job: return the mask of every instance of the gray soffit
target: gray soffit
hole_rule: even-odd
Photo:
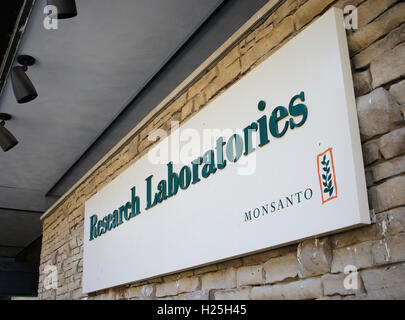
[[[5,188],[34,190],[46,194],[65,173],[122,111],[128,103],[159,70],[177,50],[222,1],[214,0],[140,0],[136,1],[128,0],[111,1],[107,0],[77,0],[78,16],[67,20],[60,20],[58,30],[46,30],[43,26],[45,0],[36,2],[19,50],[19,54],[29,54],[37,59],[36,64],[30,67],[27,73],[37,90],[40,97],[29,103],[18,105],[13,94],[10,81],[7,82],[0,104],[0,112],[10,113],[14,118],[7,123],[7,128],[19,139],[19,144],[9,152],[0,154],[0,186]]]

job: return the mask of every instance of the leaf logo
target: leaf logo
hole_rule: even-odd
[[[317,164],[319,181],[321,190],[322,198],[322,204],[323,204],[333,199],[337,198],[337,189],[335,171],[334,163],[333,159],[332,148],[330,148],[323,153],[317,156]]]

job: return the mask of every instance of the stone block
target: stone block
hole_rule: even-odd
[[[389,91],[395,98],[400,105],[401,105],[405,104],[405,80],[402,80],[402,81],[391,86]],[[404,27],[405,29],[405,24]]]
[[[194,274],[197,275],[198,275],[210,272],[217,271],[218,269],[217,265],[211,265],[203,267],[202,267],[194,270]]]
[[[240,57],[240,53],[239,46],[236,46],[231,50],[219,61],[217,67],[218,65],[219,72],[220,72],[235,62]]]
[[[194,111],[199,111],[201,107],[203,107],[206,103],[206,98],[204,93],[199,93],[201,94],[197,94],[194,98]]]
[[[57,252],[55,252],[57,251],[53,252],[50,256],[49,264],[54,265],[56,265],[57,261]]]
[[[72,250],[78,247],[77,237],[76,236],[72,236],[71,240],[69,242],[69,246],[70,250]]]
[[[254,287],[251,290],[251,299],[254,300],[283,300],[284,298],[282,290],[282,285],[269,285]]]
[[[396,158],[392,160],[376,165],[371,168],[372,173],[374,182],[378,182],[385,179],[389,178],[393,176],[401,174],[405,172],[405,156],[401,156],[403,157]]]
[[[324,296],[317,299],[316,300],[326,301],[329,300],[343,300],[343,297],[339,295],[334,295],[332,296]]]
[[[296,11],[300,4],[300,1],[292,0],[286,0],[269,16],[266,19],[257,29],[256,31],[260,31],[269,26],[269,25],[276,24],[276,25],[285,18],[285,17],[290,15]]]
[[[217,264],[217,266],[218,270],[222,270],[232,268],[238,268],[242,266],[243,265],[242,260],[238,258],[239,259],[234,259],[222,262]]]
[[[272,32],[274,28],[274,24],[271,24],[265,27],[259,27],[257,31],[256,29],[256,34],[255,38],[256,42],[261,40],[263,38],[268,35]]]
[[[380,220],[383,220],[383,216],[378,214],[377,219],[381,219],[375,223],[365,226],[343,232],[338,233],[330,236],[330,241],[333,248],[334,249],[344,248],[364,242],[372,240],[380,240],[383,236],[383,231],[382,224]]]
[[[202,92],[204,88],[216,78],[218,74],[218,69],[219,68],[215,67],[209,71],[199,79],[196,83],[192,85],[188,92],[188,98],[190,99],[194,97],[196,95]]]
[[[371,74],[369,69],[366,70],[361,72],[357,72],[353,74],[354,89],[355,91],[356,96],[360,96],[370,92],[371,90],[372,92],[372,81]]]
[[[202,290],[198,291],[195,291],[190,293],[182,294],[176,296],[176,299],[181,300],[209,300],[209,291],[211,290]]]
[[[387,160],[405,153],[405,128],[401,128],[403,129],[398,129],[387,134],[382,137],[379,142],[379,147],[381,152],[383,156]]]
[[[290,278],[294,278],[298,276],[298,266],[297,253],[293,252],[282,256],[273,258],[266,262],[263,266],[265,273],[265,282],[270,283],[279,282]]]
[[[405,42],[396,47],[392,50],[381,56],[372,61],[370,68],[373,80],[373,89],[399,78],[405,74]],[[405,17],[405,11],[404,14]]]
[[[72,292],[71,297],[74,300],[83,300],[86,296],[83,294],[81,289],[77,289]]]
[[[142,285],[144,286],[131,287],[124,289],[123,290],[123,295],[124,299],[134,299],[134,298],[142,300],[150,300],[155,298],[156,296],[156,289],[155,285]]]
[[[340,295],[343,296],[349,295],[360,294],[364,292],[364,290],[359,272],[355,272],[350,274],[341,273],[336,275],[334,274],[327,274],[322,277],[324,294],[326,296]],[[347,290],[345,287],[345,278],[349,282],[350,286]],[[357,289],[354,288],[357,287]]]
[[[372,248],[374,243],[373,241],[367,241],[365,242],[348,247],[341,248],[333,250],[333,258],[331,268],[331,273],[343,273],[348,265],[355,266],[358,270],[369,267],[373,266]]]
[[[133,159],[137,156],[138,152],[138,146],[139,140],[138,136],[136,136],[129,142],[128,147],[128,155],[129,159]]]
[[[405,26],[403,23],[401,26],[395,29],[382,39],[377,41],[353,57],[352,61],[356,69],[361,69],[369,66],[374,59],[382,55],[386,52],[391,50],[399,44],[405,41]]]
[[[248,256],[242,258],[243,265],[253,265],[265,263],[267,261],[272,258],[277,257],[282,255],[282,251],[280,249],[276,249],[274,250],[266,251],[264,252]],[[296,251],[296,249],[292,251]],[[284,248],[285,249],[288,247]]]
[[[401,25],[405,20],[405,3],[399,3],[399,4],[391,8],[370,23],[350,34],[348,38],[349,46],[350,49],[353,54],[357,53],[366,48],[376,41],[384,36],[394,29]]]
[[[405,199],[404,195],[405,185],[405,176],[398,176],[388,180],[381,184],[370,188],[368,193],[372,208],[374,209],[376,213],[382,212],[397,207],[405,205]]]
[[[295,31],[293,17],[291,16],[286,18],[275,28],[264,37],[261,39],[241,57],[241,72],[244,73],[248,70],[262,57],[269,52],[278,45],[291,34]]]
[[[243,287],[239,288],[230,290],[223,290],[215,291],[214,294],[214,299],[217,300],[249,300],[250,298],[251,287]]]
[[[329,273],[331,265],[332,257],[332,252],[329,240],[328,238],[322,238],[324,239],[307,240],[303,242],[298,245],[297,253],[298,267],[298,274],[300,278],[304,278],[322,274]]]
[[[365,143],[362,146],[363,155],[363,159],[365,166],[367,166],[375,162],[376,161],[381,159],[381,155],[379,151],[379,145],[378,141],[373,140]]]
[[[377,269],[365,270],[361,272],[361,276],[363,280],[364,286],[368,294],[368,299],[401,299],[401,300],[405,299],[405,264],[398,264],[398,265]]]
[[[179,286],[177,282],[178,281],[173,281],[169,282],[166,282],[160,283],[156,285],[156,297],[160,297],[171,296],[177,295],[179,292]]]
[[[286,284],[267,285],[258,287],[253,287],[251,291],[251,300],[302,300],[315,299],[319,298],[323,295],[322,282],[321,278],[311,278],[303,280],[296,281]]]
[[[295,16],[295,23],[297,30],[299,30],[305,25],[311,21],[313,20],[313,18],[320,14],[329,4],[333,2],[333,0],[326,0],[322,1],[314,0],[309,0],[298,9]]]
[[[365,174],[366,182],[367,187],[370,187],[374,185],[374,181],[371,169],[370,168],[366,168],[365,170]]]
[[[179,95],[169,104],[167,108],[163,111],[164,113],[173,114],[179,111],[183,105],[187,102],[188,96],[188,92],[186,92]],[[153,129],[153,124],[152,127]]]
[[[209,100],[219,93],[219,91],[234,82],[238,77],[241,71],[240,59],[239,59],[227,67],[219,73],[218,77],[213,80],[204,90],[207,100]]]
[[[40,298],[42,300],[56,300],[56,290],[45,290],[42,294]]]
[[[401,262],[405,261],[405,234],[400,234],[395,236],[375,242],[372,249],[373,257],[374,261],[374,265],[385,265],[385,264]]]
[[[387,236],[391,236],[399,234],[405,232],[405,207],[399,207],[401,208],[396,208],[387,212],[383,214],[380,214],[381,218],[382,230],[384,236],[389,235]]]
[[[375,136],[386,133],[393,129],[398,124],[403,122],[403,118],[400,112],[399,106],[396,102],[394,98],[390,95],[388,91],[382,88],[378,88],[367,95],[359,97],[357,100],[357,110],[360,129],[360,133],[365,139],[369,139]]]
[[[96,294],[89,299],[93,300],[115,300],[117,296],[117,291],[113,288],[109,289],[108,289]]]
[[[263,270],[263,266],[259,265],[255,266],[249,266],[241,267],[237,269],[237,284],[238,286],[251,285],[263,284],[264,282]]]
[[[190,116],[193,111],[194,106],[193,105],[193,100],[191,100],[188,102],[182,107],[181,112],[181,119],[182,121],[188,117],[189,116]]]
[[[58,295],[56,296],[56,300],[71,300],[71,293],[69,292],[66,293],[61,295]]]
[[[180,279],[177,281],[178,287],[178,293],[185,293],[192,292],[196,291],[200,289],[200,281],[198,277],[187,277],[185,278]]]
[[[365,26],[371,22],[398,1],[399,0],[381,0],[379,1],[367,1],[363,2],[359,7],[358,5],[358,27],[361,28]]]
[[[77,289],[81,288],[81,279],[77,279],[79,280],[73,281],[68,283],[68,291],[71,292]]]
[[[229,268],[231,269],[208,273],[201,276],[201,280],[202,290],[219,289],[228,289],[235,288],[237,284],[236,275],[236,270],[233,268]]]

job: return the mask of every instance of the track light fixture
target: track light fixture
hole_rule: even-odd
[[[18,142],[16,138],[11,134],[9,130],[4,127],[6,121],[10,120],[12,118],[10,114],[4,113],[0,113],[0,146],[3,150],[5,152],[11,149],[16,145],[18,144]]]
[[[27,55],[22,55],[17,58],[18,63],[23,66],[17,66],[13,67],[11,73],[11,77],[13,89],[17,102],[21,104],[26,103],[35,99],[38,95],[31,81],[26,74],[27,68],[35,63],[35,58]]]
[[[75,0],[47,0],[47,4],[55,6],[57,9],[57,19],[66,19],[71,18],[77,16],[77,10]]]

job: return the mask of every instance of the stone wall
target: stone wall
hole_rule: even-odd
[[[41,258],[39,292],[40,299],[279,299],[348,299],[405,298],[405,95],[405,2],[396,0],[288,0],[272,14],[265,16],[221,57],[180,93],[77,187],[43,220],[43,240]],[[185,121],[260,63],[332,6],[343,8],[348,4],[358,7],[358,30],[347,32],[353,71],[370,206],[376,213],[376,224],[319,239],[308,240],[298,244],[180,273],[101,291],[86,296],[81,293],[83,262],[83,229],[85,201],[97,192],[148,151],[152,144],[147,138],[151,129],[162,128],[168,131],[172,120]],[[44,286],[46,265],[56,265],[58,272],[58,288],[46,290]],[[357,269],[358,289],[345,289],[343,284],[347,276],[344,272],[347,265],[354,265]]]

